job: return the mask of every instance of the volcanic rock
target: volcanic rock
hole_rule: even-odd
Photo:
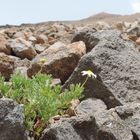
[[[23,59],[26,58],[30,60],[34,58],[37,54],[30,42],[27,41],[21,38],[16,38],[18,39],[11,40],[9,44],[10,49],[11,48],[15,55]]]
[[[90,35],[89,32],[83,36],[83,42],[84,40],[87,45],[86,41],[90,40],[91,43],[86,47],[93,48],[92,51],[82,57],[77,67],[74,71],[73,73],[65,84],[64,87],[68,87],[72,83],[76,84],[77,83],[82,83],[84,82],[86,77],[81,76],[81,71],[86,70],[90,70],[94,72],[97,76],[97,78],[95,79],[89,79],[85,86],[85,92],[84,90],[85,98],[91,97],[95,97],[103,100],[109,108],[110,108],[130,102],[139,102],[140,100],[140,93],[139,95],[140,87],[140,70],[139,72],[140,66],[140,57],[139,52],[135,47],[135,45],[131,42],[124,41],[120,36],[120,32],[119,32],[115,30],[108,30],[110,31],[105,31],[94,33],[92,31]],[[94,41],[96,37],[99,41],[97,45],[94,45]],[[81,34],[81,32],[78,33]],[[81,39],[82,41],[82,36]]]
[[[15,63],[13,58],[12,60],[11,57],[3,53],[0,53],[0,72],[3,77],[4,75],[5,80],[9,80],[9,79],[11,75],[11,73],[12,75],[15,67]]]
[[[85,44],[81,41],[79,42],[73,43],[66,46],[66,45],[60,42],[58,42],[53,45],[46,50],[35,58],[36,59],[33,59],[31,67],[28,70],[28,74],[30,77],[36,73],[41,69],[42,74],[43,73],[50,74],[55,78],[59,78],[63,81],[62,82],[66,81],[77,65],[81,57],[86,53],[86,49]],[[43,64],[41,64],[41,60],[43,59],[45,60]]]
[[[19,105],[10,99],[4,98],[0,98],[0,139],[3,140],[27,140],[27,135],[26,137],[25,130],[23,124],[24,118],[23,111],[23,107],[20,105]]]

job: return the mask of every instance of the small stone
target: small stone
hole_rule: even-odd
[[[71,107],[70,107],[64,112],[67,114],[71,117],[72,116],[76,116],[75,108]]]
[[[40,44],[36,44],[34,47],[37,53],[39,53],[39,54],[43,52],[46,48]]]
[[[40,35],[36,38],[36,44],[45,44],[48,40],[47,36],[42,34]]]
[[[55,120],[60,120],[61,115],[60,117],[60,115],[57,115],[53,117],[51,118]]]
[[[28,75],[31,75],[29,76],[36,74],[38,66],[42,67],[42,68],[41,72],[44,73],[48,74],[52,74],[53,78],[57,78],[61,80],[62,82],[62,84],[66,81],[73,71],[74,69],[77,65],[81,57],[86,53],[86,49],[85,44],[81,41],[73,43],[72,44],[66,45],[64,43],[60,42],[58,42],[54,44],[47,49],[43,52],[35,57],[32,61],[32,64],[28,70]],[[42,58],[46,59],[45,64],[44,62],[42,66],[40,63],[40,59]],[[36,66],[37,68],[35,68]]]
[[[61,85],[61,80],[57,78],[56,78],[52,80],[51,86],[53,87],[57,85]]]

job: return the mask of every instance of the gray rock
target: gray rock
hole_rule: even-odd
[[[77,67],[72,74],[63,87],[64,88],[68,87],[72,83],[83,83],[86,77],[81,76],[81,71],[86,70],[91,70],[97,75],[97,79],[89,79],[85,85],[85,89],[84,93],[86,98],[93,98],[91,99],[87,99],[81,102],[75,110],[77,116],[66,119],[60,119],[60,121],[44,131],[44,134],[40,140],[48,140],[46,139],[55,140],[63,140],[67,139],[76,140],[130,140],[139,139],[140,117],[140,111],[139,107],[140,93],[139,95],[140,87],[140,71],[139,73],[140,65],[140,61],[139,63],[140,56],[133,43],[124,41],[120,36],[120,33],[114,30],[105,31],[93,33],[92,31],[87,33],[88,35],[85,33],[83,41],[90,40],[94,42],[95,37],[99,41],[96,45],[93,43],[85,43],[90,46],[86,47],[92,48],[91,52],[83,56],[79,63]],[[80,35],[80,41],[82,38]]]
[[[115,111],[115,109],[106,110],[106,107],[103,102],[97,99],[88,99],[82,102],[81,102],[79,106],[77,107],[77,111],[80,111],[77,116],[65,119],[60,119],[59,123],[54,124],[49,128],[45,130],[43,136],[39,139],[42,140],[90,140],[133,140],[133,136],[131,130],[125,123],[118,115]],[[84,111],[86,110],[87,112]]]
[[[0,139],[3,140],[27,140],[27,138],[25,134],[25,130],[23,126],[24,117],[23,112],[23,107],[14,102],[10,99],[5,98],[1,98],[0,101]]]
[[[122,120],[121,119],[117,114],[114,109],[109,109],[111,110],[106,111],[108,110],[100,111],[96,112],[94,115],[96,122],[97,128],[98,128],[96,136],[97,140],[133,140],[133,136],[131,131],[125,122]]]
[[[125,121],[127,125],[131,130],[135,139],[138,140],[140,139],[140,114],[138,115],[134,115],[132,118],[128,119]]]
[[[51,128],[47,129],[44,131],[44,135],[39,139],[42,140],[67,140],[94,140],[95,132],[94,134],[96,128],[94,118],[89,115],[90,116],[75,117],[59,120],[61,121],[51,126]]]
[[[135,140],[140,139],[140,103],[129,103],[123,106],[116,107],[115,110],[119,116],[120,116],[122,120],[124,120],[128,127],[132,130],[134,137],[138,138]]]
[[[75,110],[78,115],[89,114],[94,113],[100,110],[101,111],[102,110],[106,110],[107,108],[103,101],[102,101],[98,99],[90,98],[88,99],[83,101],[77,106],[76,110]]]
[[[74,129],[71,124],[66,121],[62,123],[60,123],[58,124],[53,126],[53,127],[48,130],[46,130],[45,135],[39,140],[67,140],[65,139],[70,140],[81,140],[80,136],[78,135]]]
[[[87,83],[85,84],[85,88],[84,95],[85,93],[85,98],[92,97],[98,98],[104,101],[108,107],[109,108],[124,104],[128,102],[139,102],[140,100],[140,70],[139,72],[140,66],[140,56],[138,50],[135,49],[135,45],[133,43],[124,41],[120,36],[120,32],[119,32],[115,30],[109,30],[107,31],[103,31],[95,33],[88,34],[88,36],[83,36],[88,38],[87,39],[87,40],[91,40],[91,43],[96,37],[99,41],[100,40],[96,46],[92,46],[89,48],[93,48],[92,51],[82,57],[77,67],[72,74],[63,87],[68,88],[71,83],[82,83],[84,82],[86,77],[81,76],[81,71],[86,70],[92,70],[96,75],[97,73],[97,78],[95,79],[89,79]],[[92,45],[92,43],[91,44],[88,45]],[[86,40],[85,38],[83,39]]]

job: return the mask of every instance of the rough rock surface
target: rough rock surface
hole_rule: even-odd
[[[101,111],[102,110],[106,110],[107,108],[103,101],[99,100],[100,99],[96,99],[92,98],[94,99],[90,98],[92,99],[89,98],[89,99],[83,101],[79,104],[75,110],[78,115],[81,115],[86,114],[84,115],[89,114],[91,114],[96,112],[100,110]]]
[[[87,40],[91,39],[91,45],[92,45],[92,39],[94,43],[94,38],[98,38],[99,42],[96,46],[90,46],[93,48],[92,51],[87,54],[83,56],[78,65],[69,79],[64,86],[65,87],[69,87],[70,83],[75,83],[84,82],[84,81],[86,77],[81,76],[81,71],[86,70],[92,70],[96,75],[97,73],[97,78],[95,79],[89,79],[85,86],[85,96],[88,97],[94,97],[102,99],[106,104],[109,108],[115,107],[115,106],[124,104],[128,102],[139,102],[140,100],[140,93],[139,95],[140,87],[140,70],[139,72],[140,66],[140,56],[138,50],[135,49],[135,45],[131,42],[125,41],[120,37],[120,33],[118,31],[112,30],[108,30],[110,31],[104,31],[96,33],[92,33],[89,37],[89,34],[88,34],[84,36],[84,41],[87,36]]]
[[[78,106],[79,102],[76,106],[70,106],[73,112],[72,116],[67,112],[71,118],[65,118],[59,116],[60,120],[55,121],[50,127],[45,130],[40,140],[118,140],[139,140],[140,138],[140,89],[140,61],[139,63],[140,57],[139,53],[140,51],[140,20],[131,23],[127,22],[122,22],[116,23],[113,26],[101,21],[94,23],[83,22],[79,24],[56,22],[43,23],[35,25],[22,25],[18,27],[6,26],[0,29],[0,72],[8,81],[11,74],[17,70],[19,70],[24,76],[31,76],[41,70],[44,73],[51,73],[55,79],[53,79],[52,86],[62,82],[63,84],[69,77],[69,80],[65,83],[64,88],[68,87],[72,83],[84,82],[86,77],[81,76],[81,71],[90,69],[97,75],[96,79],[89,79],[85,86],[85,99]],[[23,114],[21,113],[22,107],[19,105],[8,99],[4,100],[3,95],[0,91],[0,139],[5,140],[26,140],[26,136],[24,135],[23,120]],[[107,13],[103,13],[100,15],[96,16],[96,18],[104,17]],[[108,30],[112,28],[117,28],[120,32],[113,30]],[[7,46],[7,42],[11,43]],[[73,73],[73,71],[76,66],[77,67]],[[117,18],[115,16],[115,23]],[[6,124],[3,125],[1,121]],[[78,41],[84,41],[82,42],[76,42]],[[83,56],[81,60],[80,59],[83,54]],[[76,34],[73,36],[76,31]]]
[[[129,103],[123,106],[119,106],[115,108],[115,110],[122,120],[124,120],[125,124],[131,129],[134,136],[136,140],[139,140],[140,138],[140,103]]]
[[[11,75],[11,73],[12,75],[15,67],[14,59],[10,58],[11,57],[3,53],[0,53],[0,71],[1,75],[5,77],[6,80],[10,80],[9,79]]]
[[[95,99],[89,99],[82,102],[81,103],[77,108],[77,117],[72,117],[68,119],[62,119],[57,123],[52,125],[51,128],[44,130],[44,134],[40,140],[67,140],[116,140],[133,140],[133,135],[130,129],[125,124],[117,114],[114,109],[106,110],[106,106],[105,105],[101,100]]]
[[[63,81],[62,82],[66,81],[77,65],[81,57],[86,53],[86,49],[85,44],[81,41],[79,42],[73,43],[66,46],[66,45],[60,42],[58,42],[53,45],[46,50],[35,58],[32,62],[33,62],[32,66],[28,69],[28,75],[31,76],[40,70],[41,66],[42,67],[41,72],[49,74],[53,74],[51,75],[55,78],[59,78]],[[42,64],[39,63],[41,63],[41,59],[43,59],[46,61]]]
[[[17,38],[17,39],[10,41],[9,46],[11,48],[15,55],[23,59],[26,58],[30,60],[34,58],[37,54],[33,47],[32,47],[31,43],[21,38]]]
[[[96,29],[87,28],[83,28],[85,29],[80,30],[77,32],[75,34],[72,40],[72,42],[75,42],[83,40],[81,41],[85,42],[86,46],[87,52],[91,51],[94,45],[95,46],[99,41],[99,39],[98,38],[94,38],[94,40],[92,37],[92,40],[90,36],[92,36],[90,35],[96,32]]]
[[[25,134],[25,130],[23,125],[24,117],[23,112],[22,114],[23,110],[23,107],[14,102],[10,99],[5,98],[1,98],[0,101],[0,139],[3,140],[27,140],[27,138]]]

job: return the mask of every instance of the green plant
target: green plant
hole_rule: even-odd
[[[96,75],[89,70],[87,71],[82,71],[82,75],[87,75],[87,76],[83,84],[81,84],[71,85],[69,91],[67,88],[62,94],[62,90],[60,85],[54,86],[55,87],[51,87],[52,79],[51,75],[47,75],[39,73],[32,77],[32,79],[29,78],[22,75],[18,72],[14,74],[11,78],[10,83],[5,83],[4,77],[0,76],[0,90],[5,97],[11,98],[20,104],[24,104],[25,123],[26,129],[35,133],[35,135],[39,136],[47,123],[50,117],[60,114],[69,107],[70,103],[73,99],[76,99],[82,97],[83,88],[89,77],[96,78]],[[46,61],[45,59],[41,59],[41,64],[42,64]]]
[[[50,117],[54,116],[58,114],[63,110],[68,108],[70,103],[72,99],[76,99],[81,97],[83,90],[83,86],[80,85],[82,84],[72,85],[70,86],[70,90],[66,90],[62,93],[61,87],[62,86],[58,85],[54,87],[51,86],[52,77],[49,75],[47,75],[39,73],[30,79],[22,75],[18,72],[19,73],[14,74],[11,79],[10,82],[12,83],[8,84],[4,84],[4,78],[0,76],[0,89],[1,91],[6,97],[11,98],[21,104],[24,104],[25,124],[26,128],[31,131],[33,131],[39,136],[44,127],[47,123]]]

